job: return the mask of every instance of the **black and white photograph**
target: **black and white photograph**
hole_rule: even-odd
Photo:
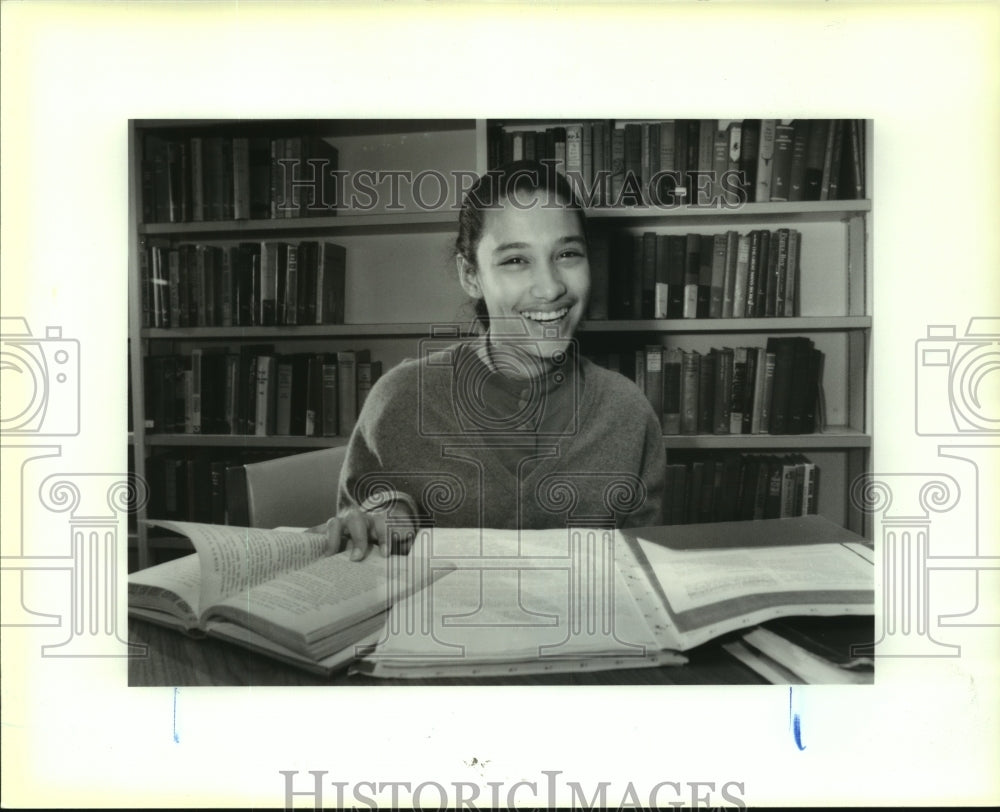
[[[745,808],[751,806],[997,804],[1000,541],[993,496],[1000,485],[1000,236],[996,233],[1000,10],[995,4],[667,3],[44,3],[1,3],[2,199],[0,345],[3,805],[22,808]]]
[[[267,656],[319,675],[308,683],[481,677],[493,683],[873,683],[874,555],[863,502],[851,487],[870,470],[870,279],[866,156],[872,156],[871,122],[855,119],[439,120],[131,122],[135,231],[131,284],[132,474],[146,502],[135,511],[135,566],[129,577],[130,639],[152,653],[130,661],[130,684],[301,684],[305,677],[269,663]],[[149,628],[148,621],[243,645],[263,657]]]

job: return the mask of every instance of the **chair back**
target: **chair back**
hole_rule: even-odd
[[[269,528],[280,526],[310,527],[320,524],[335,514],[340,474],[346,454],[346,446],[338,446],[230,468],[227,472],[226,494],[229,525]]]

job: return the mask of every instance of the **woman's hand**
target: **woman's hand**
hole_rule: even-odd
[[[332,555],[347,550],[351,561],[359,561],[365,558],[372,543],[377,544],[383,556],[387,556],[391,553],[407,554],[415,534],[416,524],[407,506],[398,502],[392,507],[391,523],[387,510],[368,512],[355,507],[345,509],[322,525],[312,528],[308,531],[327,534],[327,552]]]

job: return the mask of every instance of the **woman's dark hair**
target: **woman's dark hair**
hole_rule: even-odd
[[[471,266],[476,267],[476,252],[483,233],[486,212],[501,208],[507,200],[526,200],[537,192],[544,196],[540,206],[568,208],[576,213],[585,238],[587,229],[585,213],[569,182],[555,167],[554,162],[523,160],[509,163],[489,171],[480,177],[466,195],[460,212],[458,234],[455,244],[455,256],[464,258]],[[482,328],[488,328],[488,313],[484,300],[475,300],[475,315]]]

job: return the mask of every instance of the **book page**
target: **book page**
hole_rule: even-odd
[[[206,610],[210,619],[221,617],[234,620],[289,646],[316,654],[330,649],[332,639],[373,617],[383,615],[394,601],[422,588],[428,580],[447,573],[451,568],[444,564],[433,571],[423,565],[425,560],[419,556],[383,556],[373,549],[361,562],[352,562],[347,553],[321,557],[299,569],[288,571],[227,598]],[[419,535],[414,547],[420,548],[423,544]]]
[[[180,533],[191,540],[197,552],[201,569],[199,606],[206,608],[228,596],[242,592],[283,572],[299,568],[323,556],[326,548],[326,536],[319,534],[248,528],[175,521],[157,521],[149,523]]]
[[[520,531],[434,528],[431,546],[425,551],[431,568],[450,563],[456,570],[422,592],[392,606],[387,623],[387,637],[369,658],[372,662],[393,663],[399,669],[502,662],[544,660],[552,663],[590,657],[623,658],[638,662],[658,649],[657,642],[615,563],[614,534],[588,530]]]
[[[874,610],[874,568],[866,559],[841,544],[810,544],[799,546],[674,550],[639,538],[640,549],[647,558],[650,575],[662,592],[685,650],[732,630],[751,626],[779,617],[793,615],[823,615],[872,614]]]
[[[195,553],[133,573],[128,576],[128,596],[129,606],[145,607],[167,612],[185,620],[189,624],[197,623],[200,612],[199,596],[201,576],[198,555]]]
[[[858,590],[873,591],[874,572],[871,564],[839,544],[804,545],[799,547],[738,548],[733,549],[676,551],[640,539],[641,546],[674,611],[682,612],[701,606],[755,594],[778,592],[821,592]]]

